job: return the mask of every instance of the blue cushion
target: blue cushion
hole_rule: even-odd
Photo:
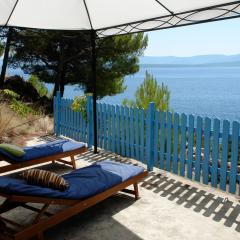
[[[67,180],[70,186],[66,191],[61,191],[43,187],[31,185],[27,184],[24,180],[20,179],[13,178],[7,177],[0,177],[0,190],[2,193],[20,195],[38,196],[51,198],[72,199],[81,199],[89,197],[95,195],[108,189],[126,180],[139,174],[145,170],[142,167],[126,164],[114,162],[108,160],[83,168],[73,171],[70,173],[63,175],[63,178]]]
[[[73,150],[84,147],[85,145],[84,143],[76,142],[71,140],[65,139],[62,139],[54,141],[44,144],[43,144],[27,147],[24,148],[25,153],[23,157],[16,157],[12,155],[1,149],[0,148],[0,153],[3,157],[5,156],[14,161],[19,162],[24,161],[31,160],[42,157],[49,156]]]

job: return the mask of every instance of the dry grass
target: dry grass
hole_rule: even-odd
[[[23,146],[27,140],[34,136],[38,136],[43,135],[47,133],[51,133],[53,128],[53,120],[47,116],[41,115],[43,116],[39,116],[29,114],[26,118],[19,115],[9,108],[7,104],[2,104],[0,107],[0,142],[4,142],[11,143]]]

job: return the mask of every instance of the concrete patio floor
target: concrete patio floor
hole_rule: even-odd
[[[118,194],[87,210],[45,232],[45,239],[50,240],[139,240],[194,240],[202,240],[206,239],[217,240],[221,239],[225,240],[240,240],[240,205],[237,197],[220,191],[157,169],[154,169],[144,181],[139,184],[141,199],[135,201],[132,197],[122,194]],[[90,151],[77,158],[77,166],[82,167],[90,164],[96,161],[100,161],[106,159],[112,159],[118,161],[127,162],[135,164],[139,162],[102,151],[97,156]],[[31,214],[19,209],[7,215],[22,222],[26,222],[31,218]],[[53,170],[59,173],[70,171],[72,169],[60,164],[47,164],[40,168]]]

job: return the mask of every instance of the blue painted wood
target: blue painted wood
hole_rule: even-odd
[[[115,145],[116,147],[115,141],[116,129],[115,122],[116,124],[115,114],[116,116],[115,111],[115,107],[116,106],[112,105],[111,110],[111,130],[112,128],[111,137],[112,141],[110,142],[112,143],[111,146],[111,151],[114,152],[116,151]]]
[[[79,116],[81,128],[81,134],[80,135],[81,139],[80,137],[81,141],[84,141],[86,133],[85,135],[84,122],[84,120],[82,116],[81,112],[79,112]]]
[[[134,110],[132,107],[130,110],[130,154],[131,158],[135,158],[134,147],[134,130],[135,132],[134,125]]]
[[[126,145],[125,143],[126,151],[126,157],[130,157],[130,143],[129,134],[130,136],[129,131],[130,133],[129,124],[129,109],[126,105],[125,110],[125,121],[126,137]]]
[[[87,120],[88,118],[87,125],[88,123],[87,128],[87,139],[88,147],[91,148],[93,143],[93,129],[92,108],[92,98],[91,96],[87,96]]]
[[[57,132],[57,107],[56,100],[56,96],[54,96],[53,99],[53,108],[54,120],[53,118],[54,122],[54,134],[58,133]]]
[[[108,144],[107,150],[110,151],[111,151],[111,144],[112,144],[111,142],[112,138],[111,140],[112,135],[111,132],[112,134],[111,119],[111,105],[109,104],[107,104],[107,128],[108,132],[107,137],[107,146]]]
[[[65,126],[64,125],[65,108],[64,107],[64,99],[62,99],[60,103],[60,110],[61,108],[60,116],[61,120],[59,128],[59,133],[60,135],[64,135]]]
[[[159,167],[160,163],[159,162],[159,140],[160,142],[159,135],[159,127],[160,117],[160,113],[161,112],[157,111],[155,113],[155,118],[154,127],[155,131],[154,136],[154,160],[155,166]]]
[[[238,161],[239,135],[239,123],[235,121],[234,120],[232,127],[232,136],[231,153],[231,164],[229,182],[229,192],[231,193],[235,193],[236,191],[237,170]]]
[[[217,187],[218,181],[218,169],[219,151],[219,142],[220,124],[220,120],[218,119],[214,119],[213,134],[213,138],[212,155],[212,160],[211,177],[211,184],[213,187]]]
[[[58,136],[60,135],[61,119],[61,93],[58,91],[57,90],[56,97],[57,117],[56,131],[56,135]]]
[[[136,159],[139,160],[140,160],[140,147],[139,134],[140,130],[139,132],[140,116],[139,118],[140,114],[139,114],[140,112],[138,108],[136,108],[135,113],[135,145]]]
[[[87,138],[88,134],[87,129],[87,122],[84,118],[83,120],[83,142],[87,142]]]
[[[180,153],[180,174],[181,176],[185,176],[185,168],[186,152],[186,136],[187,122],[187,118],[186,114],[182,114],[181,117],[181,136]]]
[[[166,118],[166,112],[161,112],[160,115],[160,168],[163,169],[165,168],[165,163],[164,165],[165,159],[165,155],[164,157],[165,151],[165,142],[166,138],[165,137],[166,133],[165,135],[166,129],[165,130]]]
[[[204,151],[203,168],[203,182],[204,184],[208,184],[209,180],[209,175],[210,157],[210,147],[211,141],[210,141],[211,123],[211,119],[209,118],[205,118],[204,129]]]
[[[142,109],[139,111],[140,115],[140,160],[145,163],[146,163],[145,150],[145,122],[144,124],[145,120],[145,113],[143,109]]]
[[[167,171],[171,171],[171,167],[172,151],[171,153],[172,145],[172,113],[168,112],[167,113],[167,144],[166,161],[166,169]]]
[[[103,140],[102,136],[103,132],[102,117],[102,103],[98,103],[98,123],[99,121],[98,128],[98,140],[99,138],[98,145],[101,149],[102,148],[102,144]]]
[[[107,112],[107,108],[105,103],[103,103],[103,146],[104,150],[107,150],[107,126],[106,128],[107,121],[106,116]]]
[[[126,156],[125,147],[125,109],[122,105],[121,108],[121,154],[122,156]]]
[[[70,122],[69,120],[70,124],[70,136],[73,140],[74,139],[74,135],[73,122],[73,110],[71,108],[72,101],[70,99],[68,102],[68,106],[70,118]]]
[[[196,181],[200,181],[201,171],[201,163],[202,159],[201,155],[202,151],[202,126],[203,120],[202,118],[198,116],[197,119],[196,139],[196,152],[195,169],[195,179]]]
[[[116,107],[116,148],[117,154],[120,154],[120,142],[121,144],[120,140],[121,138],[120,131],[120,107],[118,104]]]
[[[78,134],[78,138],[77,141],[82,141],[81,135],[82,129],[81,121],[80,116],[80,112],[76,112],[77,125],[79,128]]]
[[[149,106],[147,112],[147,137],[146,141],[147,141],[146,147],[147,159],[147,167],[148,171],[152,171],[153,170],[154,162],[153,154],[154,140],[154,122],[155,104],[151,102],[150,101]]]
[[[178,172],[178,135],[179,119],[179,114],[175,113],[174,116],[174,124],[173,126],[174,134],[173,153],[173,173],[177,174]]]
[[[61,122],[61,134],[65,136],[68,136],[67,125],[66,126],[67,116],[67,112],[66,101],[64,98],[61,102],[61,106],[63,111],[62,112],[62,118],[63,120]]]
[[[73,130],[74,128],[73,135],[73,139],[77,140],[77,134],[78,132],[76,120],[76,116],[75,111],[72,110],[73,120]]]
[[[227,168],[228,162],[227,164],[228,158],[228,151],[229,135],[230,125],[229,121],[225,120],[223,122],[223,127],[222,144],[222,155],[220,171],[220,186],[221,190],[226,191],[227,175]]]
[[[188,136],[188,152],[187,169],[187,177],[192,180],[193,166],[193,155],[194,139],[194,117],[193,115],[189,115],[189,119]]]

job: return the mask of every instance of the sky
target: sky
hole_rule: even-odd
[[[148,46],[144,54],[146,56],[188,56],[201,55],[218,54],[231,55],[236,54],[240,54],[240,19],[233,19],[229,20],[201,24],[170,29],[155,31],[147,33],[149,38]]]

